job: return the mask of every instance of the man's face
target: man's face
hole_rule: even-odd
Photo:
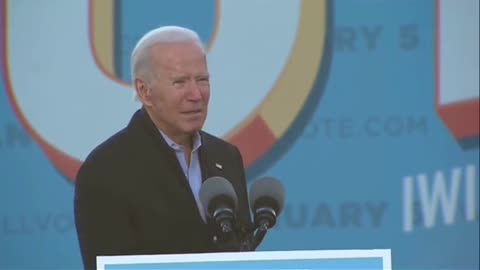
[[[152,73],[154,79],[150,80],[147,84],[146,104],[145,104],[153,115],[153,120],[158,127],[169,136],[175,137],[193,133],[201,129],[206,119],[210,92],[209,76],[205,56],[203,52],[196,44],[188,43],[178,43],[174,45],[156,45],[151,48]]]

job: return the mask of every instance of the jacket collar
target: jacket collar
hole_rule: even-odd
[[[130,121],[127,128],[136,133],[139,132],[146,134],[153,141],[155,146],[161,151],[172,153],[169,156],[175,160],[179,170],[181,171],[181,168],[176,159],[174,151],[168,144],[161,134],[159,130],[155,125],[151,119],[148,113],[144,107],[142,107],[135,112]],[[210,141],[209,143],[208,137],[204,131],[199,131],[198,133],[201,141],[201,145],[198,150],[202,177],[202,182],[212,176],[212,166],[214,166],[213,161],[208,158],[212,155],[212,151],[209,148]]]

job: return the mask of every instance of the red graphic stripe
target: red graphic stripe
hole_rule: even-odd
[[[231,138],[230,142],[237,146],[241,152],[243,157],[244,165],[247,168],[255,162],[261,156],[269,150],[273,145],[277,139],[269,128],[265,121],[258,115],[242,130],[242,131],[236,134]]]
[[[438,111],[441,117],[448,126],[455,138],[460,139],[471,137],[479,136],[480,132],[479,121],[480,106],[479,105],[479,99],[467,101],[455,104],[445,105],[439,105]]]

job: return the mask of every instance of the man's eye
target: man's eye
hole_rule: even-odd
[[[173,85],[177,87],[182,86],[185,84],[185,80],[177,80],[173,82]]]

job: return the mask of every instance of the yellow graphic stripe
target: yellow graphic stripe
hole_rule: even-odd
[[[302,108],[315,82],[322,59],[326,37],[327,21],[326,0],[304,0],[302,3],[300,20],[295,43],[288,61],[282,73],[270,94],[262,105],[259,112],[261,116],[267,124],[276,138],[280,138],[292,123]]]
[[[111,77],[116,77],[114,66],[114,57],[113,53],[114,49],[114,9],[114,0],[90,0],[91,22],[92,38],[94,53],[96,55],[98,63],[102,68]]]

